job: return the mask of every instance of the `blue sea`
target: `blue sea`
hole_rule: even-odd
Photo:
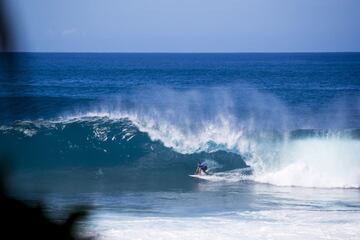
[[[1,72],[0,79],[0,152],[12,158],[13,173],[10,181],[15,195],[29,202],[40,200],[46,203],[48,215],[61,221],[64,213],[79,205],[91,206],[90,216],[80,224],[81,234],[99,239],[349,239],[360,239],[360,53],[236,53],[232,54],[80,53],[15,53],[16,67]],[[191,177],[199,162],[205,162],[209,168],[210,175]]]

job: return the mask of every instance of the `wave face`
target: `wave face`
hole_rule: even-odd
[[[0,144],[3,152],[8,151],[22,168],[49,168],[74,167],[95,168],[119,166],[139,170],[147,170],[160,169],[168,171],[175,169],[181,172],[185,171],[192,172],[198,161],[207,161],[211,169],[228,169],[246,167],[242,157],[233,153],[224,151],[206,151],[198,150],[183,152],[166,144],[151,133],[140,130],[136,123],[125,117],[117,119],[111,119],[107,117],[84,117],[64,120],[57,120],[19,121],[10,126],[0,126]]]
[[[236,124],[232,118],[218,116],[211,121],[199,125],[191,131],[160,119],[155,119],[148,116],[131,113],[89,112],[80,116],[54,120],[19,121],[10,126],[3,125],[0,129],[1,134],[0,141],[1,146],[10,151],[20,166],[27,168],[57,168],[65,167],[96,168],[102,173],[101,168],[118,166],[120,176],[124,172],[138,172],[165,175],[165,173],[186,177],[193,172],[197,162],[206,160],[213,175],[204,177],[205,180],[234,182],[247,180],[283,186],[295,186],[333,188],[358,188],[360,184],[360,163],[359,159],[360,139],[359,129],[341,130],[306,130],[300,129],[287,131],[281,130],[258,130],[242,127]]]

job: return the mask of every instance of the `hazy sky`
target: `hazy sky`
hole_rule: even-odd
[[[10,8],[14,25],[17,29],[17,35],[20,40],[19,50],[25,51],[88,52],[288,52],[317,51],[360,51],[360,0],[9,0],[8,4]]]

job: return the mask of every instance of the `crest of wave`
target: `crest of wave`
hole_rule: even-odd
[[[89,112],[84,116],[91,117],[107,117],[111,119],[129,119],[139,130],[148,134],[152,141],[160,141],[167,147],[169,147],[180,153],[187,154],[204,151],[208,152],[212,152],[220,150],[232,151],[237,153],[242,152],[248,152],[253,146],[251,141],[249,141],[246,135],[247,130],[248,129],[236,126],[235,119],[230,116],[227,117],[220,115],[210,121],[204,121],[194,127],[192,123],[188,122],[189,123],[184,122],[179,126],[159,117],[157,118],[153,115],[151,116],[125,112],[121,113],[97,112]]]
[[[224,150],[236,152],[246,152],[253,146],[248,139],[250,133],[257,128],[273,128],[283,124],[285,108],[276,99],[269,95],[261,94],[254,90],[248,89],[244,90],[236,87],[228,88],[209,88],[205,90],[177,90],[155,87],[151,90],[145,90],[105,102],[98,109],[85,113],[86,116],[108,117],[114,119],[127,118],[142,131],[147,133],[152,140],[159,140],[166,146],[182,153],[192,153],[202,151],[211,151]],[[271,103],[272,109],[268,108]]]

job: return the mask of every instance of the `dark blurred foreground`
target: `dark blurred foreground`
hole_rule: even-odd
[[[62,222],[55,221],[44,214],[45,206],[40,202],[33,204],[27,203],[12,197],[8,190],[7,176],[8,172],[7,168],[2,165],[0,172],[0,222],[1,226],[0,235],[0,239],[55,239],[53,240],[62,239],[85,239],[79,237],[76,232],[77,223],[87,215],[87,211],[85,207],[79,207],[71,213],[68,216],[66,220]],[[0,162],[4,164],[10,161],[2,159],[1,158]]]
[[[81,239],[77,235],[75,230],[76,223],[87,215],[87,211],[85,207],[79,207],[74,211],[68,215],[67,220],[62,222],[57,222],[49,218],[44,212],[45,206],[39,202],[33,206],[27,203],[12,197],[8,188],[7,177],[10,169],[6,166],[11,163],[11,160],[0,157],[0,233],[0,239],[76,239]],[[9,23],[9,17],[6,10],[4,1],[0,0],[0,66],[2,70],[3,79],[9,83],[3,82],[2,86],[10,95],[14,93],[10,83],[15,80],[12,75],[17,66],[16,61],[16,54],[12,53],[14,50],[14,41],[11,26]],[[11,108],[7,108],[8,112],[3,114],[12,114]]]

